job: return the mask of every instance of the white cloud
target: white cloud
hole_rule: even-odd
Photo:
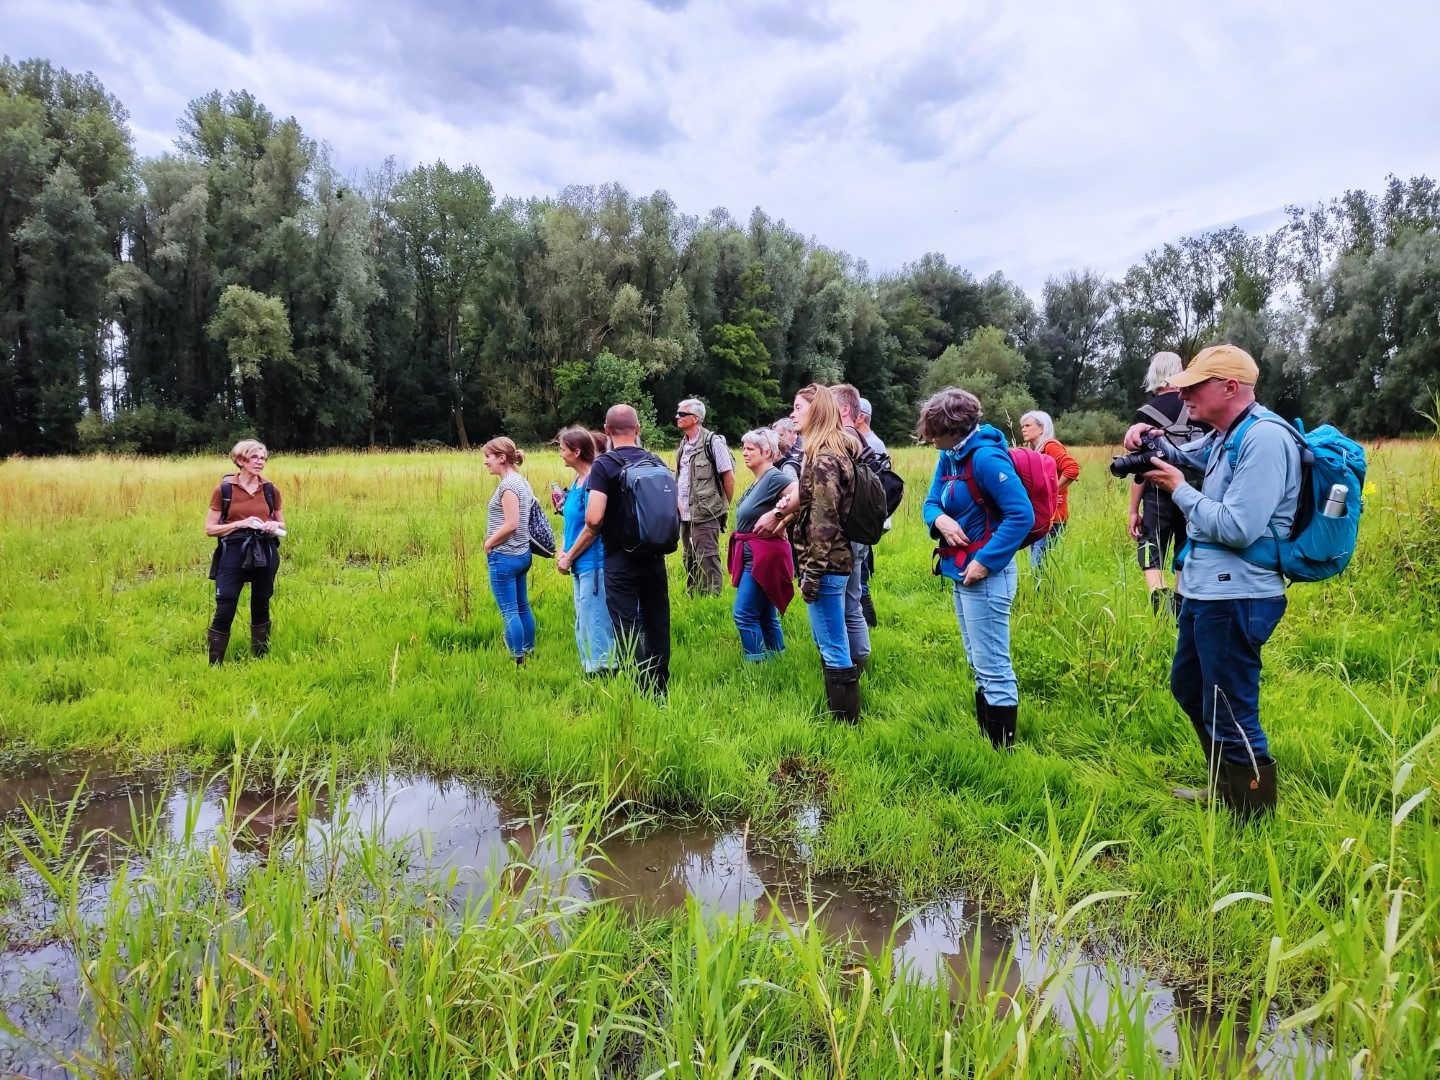
[[[1189,10],[1131,2],[954,7],[912,0],[884,5],[656,0],[434,1],[400,6],[372,0],[264,0],[208,6],[4,0],[8,52],[95,72],[130,109],[140,153],[168,150],[186,102],[212,89],[248,89],[277,114],[297,116],[308,135],[332,143],[341,168],[362,171],[394,153],[406,165],[437,159],[479,165],[501,194],[545,195],[567,184],[618,180],[637,193],[666,188],[682,210],[700,215],[721,204],[743,219],[754,206],[884,271],[934,249],[982,274],[1000,269],[1032,290],[1068,267],[1093,266],[1115,274],[1159,242],[1233,221],[1270,221],[1287,202],[1310,203],[1353,187],[1376,188],[1387,174],[1440,173],[1437,79],[1429,52],[1440,31],[1440,8],[1381,0],[1364,9],[1322,0],[1304,7],[1225,0]]]

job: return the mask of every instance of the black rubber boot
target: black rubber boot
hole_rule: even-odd
[[[271,622],[251,624],[251,646],[252,656],[256,658],[264,658],[268,653]]]
[[[1242,823],[1257,816],[1273,814],[1277,801],[1276,778],[1276,762],[1272,760],[1267,763],[1255,766],[1224,761],[1220,762],[1220,775],[1223,781],[1218,794]]]
[[[227,649],[230,636],[229,632],[222,632],[209,628],[207,632],[208,656],[210,665],[218,665],[223,663]]]
[[[861,610],[867,625],[871,628],[876,628],[878,625],[878,620],[872,597],[868,591],[861,594],[860,602]]]
[[[1176,603],[1177,596],[1171,589],[1163,587],[1150,591],[1150,601],[1152,608],[1152,613],[1157,615],[1161,613],[1162,608],[1167,608],[1173,612],[1178,610]]]
[[[997,705],[986,703],[986,731],[995,749],[1012,749],[1015,741],[1017,726],[1018,705]]]
[[[983,733],[989,734],[987,718],[988,705],[983,692],[978,686],[975,691],[975,713],[977,725]]]
[[[869,663],[869,653],[865,656],[856,658],[855,663],[855,667],[858,672],[863,675],[868,671]]]
[[[824,668],[824,677],[828,709],[834,717],[852,724],[858,722],[860,710],[860,689],[859,685],[860,673],[858,667],[853,666],[846,668]]]

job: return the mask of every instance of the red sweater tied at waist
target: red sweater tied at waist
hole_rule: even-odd
[[[768,537],[754,532],[730,534],[728,554],[728,567],[733,585],[738,586],[744,570],[743,552],[748,548],[751,555],[750,571],[753,579],[781,614],[786,610],[794,595],[794,565],[790,542],[783,536]]]

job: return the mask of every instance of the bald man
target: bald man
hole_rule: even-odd
[[[662,483],[651,469],[656,466],[670,483],[670,509],[675,513],[675,533],[679,534],[678,511],[674,503],[673,476],[665,463],[639,446],[640,424],[635,408],[619,403],[608,410],[604,427],[612,449],[596,458],[587,481],[589,495],[584,528],[571,553],[578,556],[597,536],[604,540],[604,575],[607,607],[623,653],[633,655],[641,685],[659,698],[667,695],[671,647],[669,594],[664,554],[631,551],[635,537],[626,535],[625,507],[620,502],[626,490],[627,470],[644,465],[648,483]]]

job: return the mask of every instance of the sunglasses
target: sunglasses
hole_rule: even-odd
[[[687,411],[677,411],[676,416],[677,419],[682,418],[692,417],[696,415],[695,413]]]

